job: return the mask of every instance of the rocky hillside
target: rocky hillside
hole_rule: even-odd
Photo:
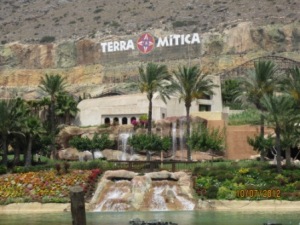
[[[184,0],[68,0],[1,0],[0,5],[0,42],[3,44],[8,42],[19,41],[29,43],[34,43],[52,40],[60,41],[62,39],[73,39],[90,36],[88,37],[111,35],[128,35],[151,30],[152,29],[160,29],[164,31],[189,32],[195,32],[204,33],[210,31],[215,31],[222,32],[225,28],[229,28],[235,26],[241,22],[253,22],[256,26],[271,24],[287,24],[293,22],[298,22],[300,18],[299,12],[300,4],[300,0]],[[45,39],[45,37],[51,37],[52,39]]]
[[[286,57],[293,60],[300,61],[300,21],[299,16],[300,0],[257,0],[253,1],[245,0],[157,0],[53,0],[49,1],[29,0],[2,0],[0,6],[0,98],[11,98],[17,95],[29,99],[42,97],[37,88],[42,76],[47,73],[54,74],[60,74],[65,77],[70,85],[68,90],[77,95],[87,93],[93,96],[98,96],[116,89],[126,93],[135,92],[129,81],[133,81],[138,72],[138,67],[150,61],[164,63],[172,70],[183,64],[191,63],[201,65],[204,72],[214,74],[234,68],[254,58],[269,55]],[[150,32],[156,39],[155,43],[169,41],[173,34],[179,35],[181,39],[177,39],[178,45],[174,44],[170,46],[166,45],[160,48],[156,46],[149,54],[143,54],[138,48],[138,42],[145,32]],[[191,42],[193,34],[199,35],[199,40],[195,35],[194,44],[181,44]],[[125,51],[119,50],[120,43],[124,44]],[[112,51],[115,47],[117,41],[117,51]],[[102,44],[106,45],[105,51]]]

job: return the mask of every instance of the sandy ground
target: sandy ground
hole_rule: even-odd
[[[228,211],[241,211],[245,212],[266,211],[272,212],[293,211],[300,211],[300,201],[287,201],[273,200],[253,201],[249,201],[241,200],[243,201],[233,200],[232,201],[226,200],[215,200],[201,201],[200,199],[196,210],[205,210]],[[70,204],[66,203],[62,204],[48,203],[49,204],[33,203],[15,203],[4,206],[0,206],[0,214],[28,213],[39,213],[62,212],[70,211]],[[86,209],[89,207],[86,205]]]

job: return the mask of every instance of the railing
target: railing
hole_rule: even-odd
[[[179,170],[182,171],[193,171],[194,168],[200,165],[200,162],[196,161],[121,161],[112,160],[108,161],[110,162],[111,169],[115,170],[120,169],[128,170],[138,172],[150,172],[164,170],[175,172]]]

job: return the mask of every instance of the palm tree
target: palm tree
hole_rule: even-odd
[[[67,94],[68,93],[60,93],[57,98],[57,103],[56,112],[55,110],[56,115],[61,116],[64,118],[64,123],[70,125],[71,121],[71,118],[74,118],[79,110],[77,107],[77,103],[72,96]]]
[[[298,108],[300,108],[300,70],[298,67],[294,67],[288,71],[288,74],[287,78],[283,80],[283,87],[284,91],[293,97],[297,103]]]
[[[142,93],[146,92],[148,100],[149,100],[148,115],[148,134],[151,134],[152,126],[152,101],[154,93],[157,92],[160,94],[161,99],[165,102],[167,97],[169,100],[169,81],[171,80],[171,76],[168,72],[167,67],[164,65],[159,65],[152,63],[148,63],[145,70],[142,66],[140,67],[139,68],[139,77],[138,84],[139,88]]]
[[[55,115],[55,108],[56,98],[58,94],[58,93],[63,92],[66,86],[65,80],[66,79],[61,76],[57,74],[55,75],[50,75],[46,74],[41,80],[39,87],[40,89],[50,95],[50,102],[51,100],[50,107],[50,131],[52,140],[51,149],[52,153],[55,159],[57,157],[57,153],[55,149],[55,134],[56,130]]]
[[[19,133],[19,129],[20,121],[19,115],[16,110],[17,106],[17,100],[0,100],[0,134],[2,146],[3,153],[2,156],[2,165],[6,167],[8,162],[8,157],[7,157],[9,141],[9,135],[13,134],[14,133]]]
[[[206,95],[210,95],[214,94],[212,88],[217,87],[209,77],[208,79],[208,75],[203,74],[198,66],[192,66],[190,67],[184,66],[178,68],[178,71],[173,71],[174,77],[171,84],[172,89],[179,97],[179,101],[183,100],[185,104],[186,112],[187,129],[186,133],[188,139],[190,136],[190,109],[192,101],[200,98]],[[188,144],[187,158],[190,162],[191,158],[191,150]]]
[[[24,131],[25,135],[26,133],[27,141],[27,147],[25,161],[25,167],[31,166],[32,162],[32,146],[34,138],[38,136],[44,132],[44,129],[42,125],[40,120],[36,117],[34,117],[30,116],[30,118],[29,116],[25,122]]]
[[[297,67],[295,67],[289,70],[288,69],[288,73],[286,79],[283,80],[282,85],[283,91],[288,94],[295,100],[297,109],[300,109],[300,69]],[[290,166],[291,162],[291,152],[290,147],[292,143],[295,146],[297,146],[299,140],[298,139],[298,126],[295,126],[295,124],[290,124],[288,128],[288,123],[287,125],[285,139],[289,139],[285,142],[289,144],[290,145],[286,146],[285,153],[286,162],[287,166]]]
[[[277,70],[277,66],[273,62],[269,61],[259,61],[254,63],[254,70],[249,72],[249,74],[245,76],[240,79],[240,95],[235,99],[241,102],[245,105],[250,103],[257,109],[261,112],[260,125],[260,136],[264,138],[264,119],[263,112],[264,108],[261,102],[262,97],[265,95],[272,95],[275,90],[276,90],[279,78],[275,76]],[[261,160],[264,160],[265,155],[265,151],[261,151]]]
[[[14,152],[14,158],[13,162],[14,166],[18,164],[20,160],[20,156],[22,149],[23,151],[23,147],[25,140],[25,136],[23,132],[22,133],[22,129],[27,118],[31,111],[30,106],[24,99],[18,98],[14,100],[14,106],[10,114],[15,116],[13,117],[18,119],[15,122],[15,131],[10,132],[9,138],[11,146],[13,146]]]
[[[289,97],[291,96],[281,95],[278,96],[274,95],[264,95],[261,101],[262,104],[265,108],[267,112],[266,115],[266,119],[272,124],[276,135],[276,139],[275,143],[277,155],[276,154],[277,165],[277,169],[279,173],[282,171],[281,160],[281,152],[282,148],[281,137],[285,130],[287,124],[295,124],[296,121],[299,121],[299,117],[295,110],[294,104],[294,100]]]

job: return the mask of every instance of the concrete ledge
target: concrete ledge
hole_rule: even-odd
[[[251,201],[245,200],[204,200],[206,201],[199,200],[196,210],[202,211],[200,210],[214,211],[212,210],[221,211],[241,211],[245,212],[266,211],[278,212],[287,211],[300,211],[300,201],[272,200]],[[34,202],[36,203],[15,203],[7,205],[0,206],[0,214],[31,213],[29,214],[40,213],[63,212],[70,211],[70,203],[50,203],[44,204]],[[90,204],[86,204],[86,211],[88,211],[89,205]]]
[[[24,213],[42,213],[57,212],[61,212],[68,211],[70,208],[70,203],[49,203],[45,204],[34,202],[32,203],[15,203],[7,205],[4,205],[0,206],[0,214],[5,214]]]
[[[229,211],[233,210],[234,211],[275,211],[273,212],[280,211],[300,211],[300,201],[272,200],[251,201],[247,200],[204,200],[206,201],[199,200],[197,210],[212,210]]]

